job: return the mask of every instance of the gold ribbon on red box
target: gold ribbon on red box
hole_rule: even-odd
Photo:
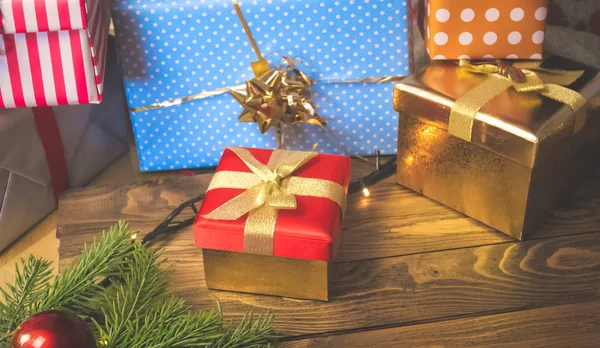
[[[266,255],[273,255],[273,239],[278,213],[280,209],[293,210],[297,209],[296,196],[304,196],[326,198],[337,204],[344,213],[346,205],[346,189],[338,183],[324,179],[300,177],[292,175],[318,154],[314,152],[305,152],[285,150],[274,150],[267,164],[258,161],[248,150],[238,147],[226,147],[231,151],[249,168],[251,172],[227,171],[216,171],[206,192],[217,189],[241,189],[245,191],[217,207],[209,213],[202,215],[203,218],[214,220],[236,220],[248,214],[244,230],[244,252]]]

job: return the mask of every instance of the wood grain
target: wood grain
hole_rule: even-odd
[[[2,253],[0,257],[0,285],[6,290],[6,282],[14,282],[15,272],[15,264],[22,258],[26,259],[31,254],[42,256],[47,260],[52,262],[55,268],[54,273],[58,273],[58,267],[59,255],[58,253],[59,241],[56,237],[56,213],[52,213],[33,229],[28,232]]]
[[[394,178],[389,178],[372,187],[370,198],[359,194],[349,197],[348,212],[342,235],[342,246],[339,261],[348,261],[387,257],[508,242],[511,238],[440,204],[396,184]],[[63,238],[60,248],[61,257],[66,258],[78,254],[86,241],[91,241],[95,235],[118,220],[124,219],[143,233],[149,232],[180,203],[201,193],[210,180],[209,174],[141,182],[129,185],[118,185],[72,190],[61,199],[59,238]],[[581,188],[571,193],[565,202],[531,238],[538,239],[562,235],[571,235],[600,231],[600,160],[594,171],[588,176]],[[353,177],[363,175],[373,168],[360,161],[353,161]],[[184,214],[185,218],[192,216],[191,210]],[[194,236],[187,234],[191,246]]]
[[[400,255],[510,241],[510,238],[456,212],[396,184],[394,178],[388,178],[371,189],[371,197],[364,197],[360,194],[350,197],[347,218],[344,224],[342,251],[339,260],[346,261]],[[120,219],[125,219],[135,228],[145,233],[151,230],[179,204],[203,192],[210,179],[210,174],[143,182],[130,185],[120,185],[72,190],[61,199],[59,238],[62,238],[60,250],[62,257],[69,257],[79,253],[85,241],[90,241],[101,231]],[[353,177],[367,174],[372,168],[360,161],[353,161]],[[188,233],[189,243],[193,244],[192,235]],[[192,216],[189,210],[184,218]]]
[[[512,242],[486,246],[379,259],[339,263],[333,277],[331,299],[328,303],[207,290],[204,280],[201,251],[191,246],[184,236],[190,229],[168,241],[164,255],[169,259],[172,290],[200,309],[212,308],[215,300],[208,295],[212,293],[219,298],[227,315],[239,318],[248,310],[259,312],[272,311],[277,317],[277,328],[283,336],[293,336],[407,324],[412,322],[499,311],[514,310],[593,300],[600,296],[600,233],[596,233],[526,242]]]
[[[350,197],[347,216],[344,226],[341,251],[339,261],[345,261],[384,257],[496,243],[510,241],[511,238],[495,231],[488,227],[398,185],[390,178],[372,188],[370,198],[357,195]],[[60,252],[63,257],[73,256],[79,253],[85,241],[91,241],[94,235],[121,219],[126,220],[135,228],[145,233],[150,231],[179,204],[203,192],[210,179],[210,174],[191,177],[144,182],[126,186],[101,187],[72,191],[61,200],[59,236],[61,240]],[[190,218],[194,214],[190,209],[181,218]],[[188,232],[187,236],[189,244],[193,245],[193,236]]]
[[[439,322],[378,330],[365,331],[282,343],[281,348],[314,348],[337,347],[369,348],[374,347],[406,347],[417,348],[434,347],[438,348],[451,347],[475,347],[530,348],[597,347],[600,340],[600,301],[541,308],[501,314],[443,321]]]
[[[561,207],[552,214],[533,236],[533,238],[542,238],[552,236],[564,235],[565,233],[574,234],[600,231],[600,153],[594,158],[595,164],[592,171],[585,174],[584,179],[580,185],[569,193],[564,200]]]
[[[331,302],[325,303],[221,292],[214,292],[229,313],[240,316],[247,310],[258,312],[269,310],[276,314],[278,331],[287,336],[323,333],[373,327],[399,325],[414,322],[497,311],[515,310],[598,299],[600,286],[600,233],[575,237],[549,239],[541,242],[512,243],[374,260],[340,263],[331,283]],[[174,291],[202,309],[212,303],[203,284],[202,265],[195,251],[187,250],[167,255],[175,265],[172,272]]]
[[[22,258],[27,257],[32,254],[42,257],[47,260],[52,261],[56,268],[54,272],[58,272],[59,252],[59,241],[57,238],[57,230],[56,226],[57,216],[56,210],[26,233],[14,243],[2,252],[0,256],[0,287],[4,287],[6,282],[12,282],[15,274],[15,264]],[[134,147],[132,147],[133,152],[123,156],[93,179],[90,185],[108,185],[118,183],[123,185],[134,181],[156,179],[170,177],[180,177],[182,173],[176,172],[167,172],[145,173],[139,172],[139,165]]]
[[[187,228],[158,244],[169,261],[172,291],[186,299],[198,309],[214,308],[214,300],[208,293],[215,294],[219,298],[227,316],[239,319],[249,310],[257,312],[271,311],[277,316],[276,326],[282,336],[292,338],[411,325],[415,323],[444,321],[449,319],[600,300],[600,186],[600,169],[571,198],[530,241],[520,243],[464,216],[395,184],[392,177],[371,188],[371,197],[354,196],[350,198],[348,214],[342,236],[342,252],[331,285],[332,290],[330,303],[207,290],[204,279],[201,251],[194,246],[192,228]],[[78,255],[85,243],[118,220],[125,219],[143,235],[153,229],[171,210],[182,202],[202,192],[210,180],[210,174],[197,176],[75,190],[64,196],[58,216],[61,266],[65,265]],[[354,175],[364,172],[368,167],[356,165]],[[181,219],[194,216],[190,209]]]

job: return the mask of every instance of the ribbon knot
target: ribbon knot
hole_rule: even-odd
[[[499,71],[500,74],[513,80],[520,83],[525,82],[526,78],[524,73],[522,70],[515,67],[509,62],[505,61],[501,61],[498,65]]]
[[[245,251],[251,253],[273,255],[273,237],[278,210],[282,209],[293,210],[297,209],[296,196],[305,196],[326,198],[338,204],[344,213],[346,192],[340,184],[327,180],[293,176],[293,173],[318,154],[314,152],[304,152],[284,150],[274,150],[266,165],[256,159],[248,150],[237,147],[227,147],[241,159],[251,172],[243,172],[221,171],[215,173],[207,191],[221,188],[238,189],[246,190],[202,217],[215,220],[237,220],[248,214],[244,234]]]
[[[282,175],[274,172],[271,172],[267,181],[266,182],[274,183],[275,185],[279,186],[280,183],[282,178]]]
[[[493,99],[512,87],[518,93],[534,92],[567,105],[571,108],[575,116],[573,133],[577,133],[586,123],[586,111],[585,106],[587,102],[581,94],[566,87],[574,82],[582,75],[584,71],[576,71],[554,70],[540,68],[538,62],[521,62],[513,64],[506,62],[484,61],[480,63],[471,63],[466,60],[459,60],[459,67],[465,71],[476,74],[487,75],[487,79],[460,98],[456,100],[451,110],[448,129],[449,133],[466,141],[471,141],[473,125],[477,114],[482,107]]]
[[[274,173],[274,177],[270,180],[265,182],[262,186],[261,198],[266,206],[273,208],[280,209],[288,209],[292,210],[297,208],[296,197],[288,191],[285,187],[282,187],[281,183],[282,177]]]

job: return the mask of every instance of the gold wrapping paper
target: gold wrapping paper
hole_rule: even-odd
[[[564,190],[578,183],[577,175],[585,172],[586,154],[585,149],[600,143],[600,120],[598,107],[600,98],[600,76],[589,70],[571,87],[588,101],[585,125],[577,124],[573,109],[566,105],[533,92],[520,93],[513,89],[505,90],[480,108],[474,118],[470,142],[451,134],[449,130],[450,117],[455,102],[486,81],[487,77],[479,74],[465,73],[453,62],[436,62],[423,71],[408,78],[396,86],[394,94],[394,107],[400,114],[398,157],[398,179],[399,183],[457,210],[518,239],[524,239],[543,221],[545,216],[557,205]]]
[[[333,268],[333,262],[318,261],[279,257],[275,259],[269,256],[245,253],[240,253],[207,249],[202,250],[207,287],[212,289],[289,297],[292,298],[309,299],[325,301],[329,299],[328,280]]]

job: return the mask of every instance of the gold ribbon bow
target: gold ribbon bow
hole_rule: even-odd
[[[586,99],[577,92],[565,87],[573,83],[582,75],[584,71],[576,71],[554,70],[539,68],[539,64],[534,62],[520,62],[513,65],[503,62],[496,64],[487,63],[481,64],[472,64],[465,60],[460,60],[459,67],[465,71],[489,76],[485,81],[455,101],[450,114],[448,130],[450,134],[470,142],[472,138],[472,131],[475,118],[480,108],[511,87],[519,93],[533,92],[568,105],[573,111],[575,115],[574,134],[582,129],[586,121]]]
[[[216,220],[236,220],[248,214],[244,232],[244,252],[266,255],[273,255],[273,237],[279,208],[293,210],[297,208],[296,196],[305,196],[326,198],[338,204],[342,210],[342,215],[345,210],[346,200],[346,191],[342,185],[328,180],[293,176],[293,173],[318,154],[314,152],[304,152],[285,150],[274,150],[266,166],[255,158],[245,149],[237,147],[226,147],[233,152],[247,165],[251,172],[220,171],[215,173],[207,191],[223,188],[246,190],[209,213],[204,215],[204,218]]]
[[[317,114],[312,105],[311,94],[312,81],[308,76],[298,69],[291,58],[283,57],[287,63],[285,67],[270,69],[265,73],[246,82],[246,94],[232,89],[230,94],[243,106],[243,110],[238,119],[241,122],[256,122],[261,133],[265,133],[272,127],[278,127],[282,125],[309,123],[326,127],[326,122],[321,116]]]

